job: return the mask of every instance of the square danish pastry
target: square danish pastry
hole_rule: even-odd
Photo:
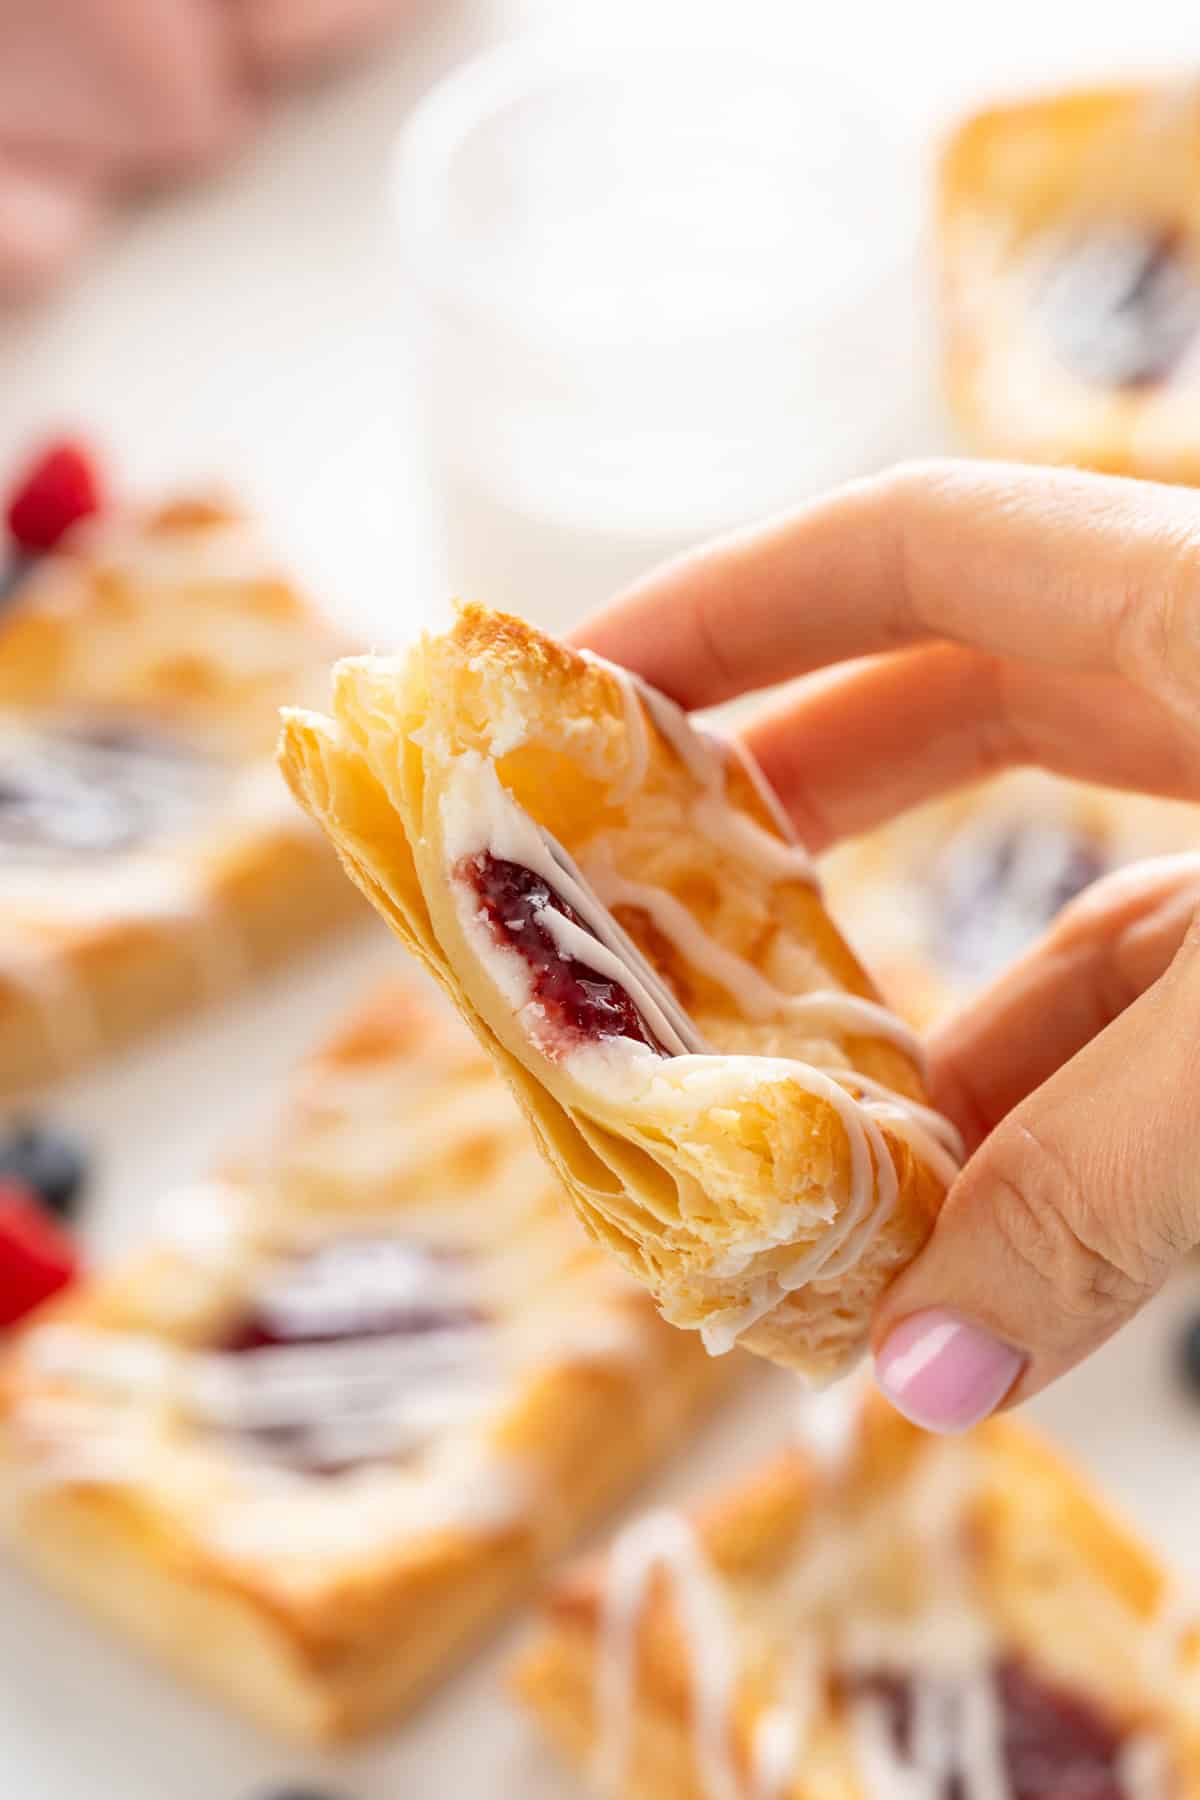
[[[1188,483],[1200,481],[1200,441],[1195,402],[1200,373],[1200,87],[1191,76],[1159,85],[1077,91],[986,110],[965,123],[950,142],[941,164],[938,235],[945,336],[944,360],[948,401],[970,444],[986,453]]]
[[[956,1164],[954,1131],[927,1108],[914,1036],[886,1009],[825,911],[810,863],[757,771],[736,748],[696,730],[676,705],[626,674],[545,637],[522,621],[471,606],[445,636],[427,638],[405,659],[349,658],[336,669],[332,718],[288,710],[280,754],[297,796],[329,833],[349,872],[404,942],[445,986],[509,1080],[589,1232],[650,1290],[671,1323],[701,1330],[715,1352],[735,1342],[806,1373],[833,1375],[862,1353],[873,1300],[925,1240]]]
[[[853,941],[869,950],[873,968],[888,999],[913,1023],[923,1028],[953,1010],[1043,935],[1061,909],[1095,880],[1135,861],[1200,848],[1200,809],[1195,804],[1129,795],[1022,769],[919,807],[881,828],[837,848],[822,861],[822,872],[833,907]]]
[[[544,1628],[517,1665],[517,1691],[550,1737],[610,1800],[1190,1800],[1200,1795],[1200,1611],[1190,1620],[1156,1562],[1037,1438],[1007,1418],[953,1441],[925,1436],[875,1400],[816,1456],[796,1448],[696,1517],[659,1511],[621,1532],[604,1561],[567,1577],[547,1599]]]
[[[66,1596],[270,1727],[305,1741],[341,1739],[396,1713],[513,1601],[537,1569],[670,1446],[722,1380],[696,1342],[664,1326],[645,1297],[589,1245],[559,1197],[510,1098],[476,1045],[399,990],[379,994],[303,1071],[270,1140],[215,1182],[176,1197],[155,1240],[130,1264],[81,1287],[18,1336],[0,1376],[0,1466],[6,1531],[18,1555]]]
[[[271,762],[277,707],[336,653],[336,639],[287,582],[247,521],[222,504],[184,500],[144,514],[111,512],[76,526],[55,553],[40,560],[0,612],[0,1094],[22,1088],[127,1040],[290,955],[347,915],[346,893],[333,860],[288,796]]]

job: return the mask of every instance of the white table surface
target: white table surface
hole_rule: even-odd
[[[83,282],[49,308],[0,326],[0,467],[51,423],[83,426],[104,441],[130,482],[156,486],[183,474],[219,474],[249,491],[334,607],[381,642],[405,635],[441,597],[413,397],[414,357],[404,323],[402,259],[390,233],[384,175],[391,139],[414,98],[462,53],[554,17],[558,30],[600,30],[586,0],[504,0],[442,8],[417,36],[331,88],[296,99],[244,164],[217,183],[144,213],[102,252]],[[412,1720],[361,1751],[328,1762],[279,1749],[189,1694],[8,1572],[0,1574],[0,1795],[13,1800],[250,1800],[283,1778],[317,1778],[348,1800],[567,1800],[575,1791],[505,1704],[499,1681],[509,1638],[484,1651]],[[1137,65],[1183,67],[1200,36],[1178,0],[1077,4],[1014,0],[994,9],[914,0],[901,7],[855,0],[820,9],[744,0],[733,6],[605,0],[603,33],[632,41],[694,31],[768,40],[845,70],[921,145],[969,98],[999,87]],[[100,1256],[127,1244],[164,1186],[193,1176],[269,1107],[291,1059],[395,953],[371,937],[72,1086],[56,1106],[96,1144],[99,1172],[88,1210],[88,1237]],[[1189,1272],[1117,1342],[1033,1408],[1172,1558],[1200,1578],[1200,1408],[1171,1382],[1170,1351],[1181,1320],[1200,1303],[1200,1274]],[[703,1434],[650,1496],[682,1495],[740,1467],[787,1429],[789,1383],[766,1375],[759,1392]],[[912,451],[940,447],[929,408],[912,423]]]

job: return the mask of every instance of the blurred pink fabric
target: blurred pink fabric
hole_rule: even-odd
[[[266,111],[275,89],[351,54],[414,9],[414,0],[0,0],[0,300],[28,297],[53,283],[81,255],[116,206],[133,191],[213,166],[234,153]]]

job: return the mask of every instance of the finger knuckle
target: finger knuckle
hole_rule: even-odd
[[[1103,1196],[1097,1198],[1069,1160],[1046,1137],[1024,1124],[1001,1127],[994,1136],[989,1159],[989,1202],[993,1227],[1002,1241],[1004,1256],[1022,1279],[1031,1279],[1051,1292],[1056,1313],[1068,1324],[1105,1315],[1122,1316],[1138,1308],[1157,1287],[1160,1276],[1153,1258],[1139,1243],[1125,1243],[1103,1212]]]
[[[1114,615],[1115,661],[1118,669],[1143,686],[1170,699],[1184,702],[1183,719],[1189,723],[1194,717],[1196,692],[1200,679],[1200,528],[1191,522],[1178,524],[1165,534],[1151,583],[1135,581],[1125,589]]]

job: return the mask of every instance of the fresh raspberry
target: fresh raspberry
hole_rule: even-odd
[[[17,1180],[0,1181],[0,1328],[11,1326],[75,1279],[79,1271],[78,1253],[72,1240],[39,1204],[31,1189]]]
[[[79,444],[65,439],[46,448],[28,468],[9,502],[6,521],[14,543],[26,553],[39,554],[53,549],[72,525],[102,509],[103,497],[99,475],[90,454]]]

